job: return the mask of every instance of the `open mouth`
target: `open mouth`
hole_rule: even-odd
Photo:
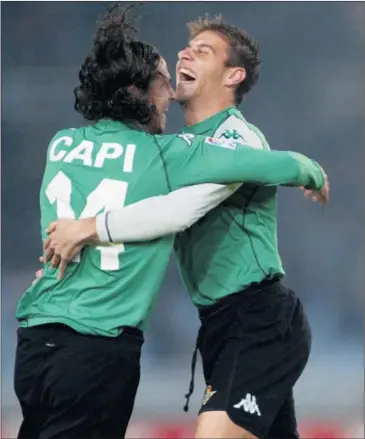
[[[180,82],[190,82],[190,83],[196,80],[196,77],[194,73],[187,69],[183,69],[180,69],[179,74],[180,78]]]

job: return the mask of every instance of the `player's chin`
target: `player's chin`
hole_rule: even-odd
[[[167,115],[164,113],[156,115],[155,116],[148,126],[148,132],[153,135],[157,134],[161,134],[165,131],[167,123]]]
[[[196,86],[195,82],[191,82],[193,83],[181,83],[177,85],[176,90],[175,97],[175,101],[182,105],[187,102],[190,98],[194,96],[197,87]]]
[[[162,113],[160,116],[159,121],[159,125],[158,130],[159,128],[159,134],[163,133],[165,131],[167,124],[167,115],[166,113]]]

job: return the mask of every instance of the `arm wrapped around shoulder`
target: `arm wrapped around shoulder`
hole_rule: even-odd
[[[96,221],[97,232],[101,242],[136,242],[156,239],[162,236],[174,234],[185,230],[238,189],[239,185],[226,186],[215,184],[201,184],[178,189],[166,195],[151,197],[125,207],[111,210],[97,216]]]

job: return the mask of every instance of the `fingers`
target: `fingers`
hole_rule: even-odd
[[[329,182],[327,174],[323,171],[324,173],[325,180],[325,184],[323,188],[322,188],[320,192],[322,199],[322,204],[323,208],[325,207],[329,200],[329,196],[330,188]]]
[[[35,278],[32,282],[32,285],[36,282],[42,277],[43,273],[43,269],[38,269],[40,270],[37,270],[35,274]]]
[[[307,190],[303,187],[299,188],[304,191],[304,196],[307,198],[311,198],[315,202],[319,202],[321,203],[323,208],[326,206],[329,200],[329,195],[330,189],[328,177],[322,167],[322,169],[324,177],[324,187],[320,190],[312,191],[314,190]]]
[[[54,243],[52,238],[53,238],[52,234],[56,229],[58,222],[59,221],[55,221],[55,222],[50,223],[46,231],[49,235],[46,239],[43,245],[43,253],[44,251],[43,258],[43,263],[47,263],[53,259],[54,255]]]
[[[58,225],[58,221],[50,224],[47,230],[47,232],[49,235],[44,242],[43,248],[44,254],[39,259],[40,262],[45,264],[50,263],[50,268],[58,268],[57,278],[60,280],[63,277],[69,261],[71,260],[73,256],[81,250],[82,246],[74,246],[73,248],[69,247],[62,242],[62,234],[61,237],[61,241],[60,243],[59,235],[56,229]],[[36,278],[33,283],[40,278],[39,272],[43,273],[43,270],[39,270],[36,274]]]
[[[329,200],[329,196],[330,188],[328,178],[326,174],[325,177],[325,185],[320,191],[321,200],[323,208],[326,206]]]
[[[57,221],[50,223],[47,229],[46,230],[47,233],[50,234],[56,229],[58,221]]]
[[[321,203],[324,208],[328,202],[329,198],[329,191],[328,187],[326,187],[319,191],[305,190],[304,191],[304,196],[307,198],[311,198],[315,202],[321,202]]]
[[[62,279],[63,276],[66,268],[67,266],[67,260],[63,259],[60,262],[58,270],[58,274],[57,277],[59,280]]]
[[[51,239],[49,238],[47,238],[47,239],[44,246],[43,261],[44,263],[48,263],[52,258],[54,254],[54,249],[51,243]]]
[[[313,197],[312,198],[313,201],[318,201],[318,196],[316,192],[311,190],[308,190],[304,189],[304,196],[307,198]]]
[[[47,263],[52,260],[52,259],[54,255],[54,249],[52,248],[48,248],[44,253],[44,263]]]
[[[51,247],[52,239],[50,235],[45,241],[43,245],[43,257],[44,263],[48,263],[51,259],[53,255],[54,249]]]
[[[322,189],[320,193],[321,195],[321,201],[323,208],[326,206],[329,200],[329,188],[327,187],[323,189]]]
[[[80,252],[84,245],[79,243],[77,237],[79,234],[79,229],[74,225],[79,223],[74,220],[70,220],[62,219],[49,224],[47,231],[48,235],[44,242],[43,251],[44,252],[42,262],[45,263],[49,263],[51,268],[58,268],[57,278],[60,279],[64,276],[68,262],[71,261],[74,256]]]
[[[58,242],[51,234],[46,240],[44,244],[44,255],[40,259],[41,262],[48,263],[49,261],[51,268],[58,268],[58,279],[62,278],[66,269],[68,262],[81,250],[82,246],[74,246],[72,247]]]
[[[45,250],[50,246],[51,242],[51,237],[49,236],[44,242],[43,246],[43,250]]]
[[[51,260],[51,264],[50,264],[52,268],[56,268],[59,264],[61,260],[61,256],[57,254],[54,254]]]

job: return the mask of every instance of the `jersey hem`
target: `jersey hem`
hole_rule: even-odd
[[[254,281],[246,285],[244,284],[240,286],[237,290],[233,290],[229,292],[224,291],[220,293],[212,299],[209,303],[196,300],[192,299],[194,306],[198,308],[203,308],[214,305],[222,299],[235,294],[242,292],[244,295],[244,290],[257,283],[257,284],[261,283],[264,279],[260,279],[262,280]],[[284,271],[276,271],[275,275],[271,276],[272,279],[277,278],[281,281],[285,275]],[[190,296],[201,294],[205,294],[205,295],[210,297],[211,293],[204,292],[200,292],[189,293]]]
[[[20,327],[24,328],[44,325],[49,324],[62,324],[67,326],[79,333],[83,335],[89,335],[111,337],[117,337],[123,330],[116,329],[107,331],[97,328],[90,328],[83,325],[77,324],[74,320],[63,317],[64,318],[50,317],[31,317],[26,319],[18,319]]]

